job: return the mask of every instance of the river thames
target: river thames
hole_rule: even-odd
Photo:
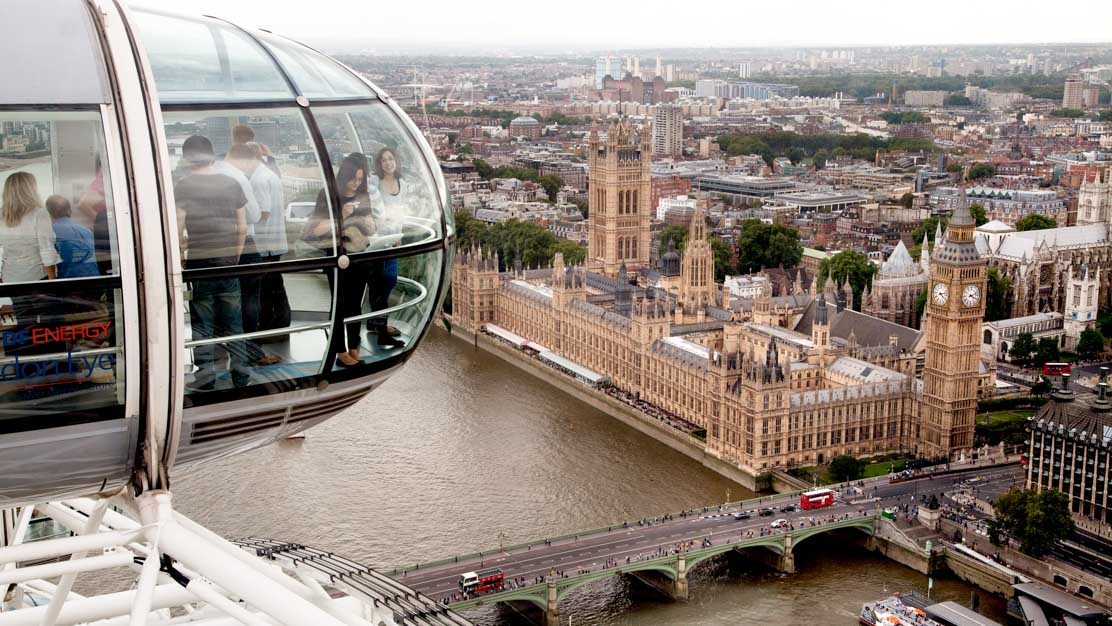
[[[305,440],[288,441],[215,463],[174,480],[175,508],[226,537],[260,536],[302,543],[333,551],[377,567],[429,560],[611,524],[755,495],[690,459],[481,350],[434,328],[406,367],[380,389],[343,414],[309,431]],[[816,541],[797,552],[798,573],[785,577],[739,557],[710,562],[692,572],[689,603],[670,603],[626,578],[614,578],[578,589],[560,605],[572,624],[683,624],[717,626],[759,624],[854,624],[862,603],[902,589],[926,592],[926,577],[852,546]],[[528,623],[508,609],[495,607],[464,613],[480,625]],[[936,579],[932,597],[968,603],[972,588],[954,579]],[[982,595],[982,611],[1003,622],[1003,603]]]

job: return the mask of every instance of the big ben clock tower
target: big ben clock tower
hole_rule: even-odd
[[[923,375],[923,402],[920,421],[919,454],[928,457],[949,456],[952,452],[971,448],[973,444],[980,362],[980,338],[985,308],[986,262],[979,257],[974,240],[975,223],[969,210],[964,190],[949,222],[944,242],[936,244],[936,251],[931,263],[931,279],[928,287],[926,360]]]

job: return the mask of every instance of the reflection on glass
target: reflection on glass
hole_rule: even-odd
[[[386,106],[377,104],[361,106],[317,108],[314,112],[332,160],[339,167],[345,162],[355,159],[365,163],[367,180],[367,200],[370,206],[370,221],[367,227],[374,232],[350,242],[345,241],[345,252],[357,253],[429,242],[441,235],[440,208],[428,169],[415,143]],[[349,222],[345,218],[344,229],[346,236]],[[337,169],[338,180],[342,173]]]
[[[332,272],[314,271],[282,273],[256,272],[237,278],[196,279],[187,282],[188,324],[186,378],[187,395],[297,379],[318,374],[329,342],[332,296]],[[251,281],[258,283],[257,292],[244,287]]]
[[[101,123],[97,114],[69,112],[0,112],[0,272],[0,281],[6,284],[60,278],[82,278],[118,274],[117,249],[110,178],[101,157],[105,150]]]
[[[290,75],[300,94],[313,98],[362,98],[375,97],[374,92],[360,79],[336,62],[298,43],[280,37],[258,32],[259,37],[270,49],[286,71]]]
[[[238,29],[208,18],[189,18],[158,13],[147,10],[136,10],[135,16],[151,65],[161,102],[181,102],[276,99],[293,97],[282,75],[263,49]]]
[[[401,258],[359,262],[340,272],[341,280],[337,314],[344,319],[345,331],[344,350],[335,355],[337,366],[351,367],[381,359],[409,349],[425,325],[429,313],[433,307],[436,287],[440,279],[439,272],[441,251]]]
[[[185,226],[180,236],[187,269],[234,265],[242,265],[327,256],[334,254],[334,231],[322,170],[300,111],[281,109],[165,113],[166,135],[174,173],[175,197],[179,212],[179,228]],[[243,213],[241,226],[238,210]]]
[[[62,413],[89,413],[95,415],[107,408],[122,405],[124,394],[124,377],[121,323],[120,291],[116,289],[64,289],[74,283],[43,284],[43,290],[0,297],[0,421]]]

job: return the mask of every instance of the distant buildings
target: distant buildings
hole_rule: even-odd
[[[739,64],[739,78],[746,79],[751,77],[752,71],[752,66],[751,62],[746,61]]]
[[[683,146],[683,118],[681,110],[677,106],[661,104],[655,108],[652,129],[652,152],[654,157],[662,157],[666,156],[677,157],[682,156]]]
[[[607,56],[601,56],[596,59],[595,74],[595,89],[603,89],[604,79],[608,76],[615,78],[619,78],[622,74],[621,59],[617,57]]]
[[[701,79],[696,82],[695,93],[697,97],[731,99],[747,98],[757,100],[767,100],[774,97],[783,98],[799,97],[799,87],[795,85],[748,82],[729,82],[719,79]]]
[[[1053,219],[1058,224],[1063,226],[1067,224],[1068,204],[1066,198],[1060,196],[1054,190],[1040,189],[1016,190],[977,186],[968,188],[966,192],[970,201],[984,207],[989,220],[996,220],[1012,226],[1027,215],[1036,214]],[[961,190],[954,187],[939,187],[932,195],[932,202],[938,209],[953,209],[961,195]]]
[[[1099,102],[1100,88],[1098,85],[1092,84],[1085,81],[1078,75],[1071,75],[1066,79],[1064,87],[1062,105],[1063,108],[1077,109],[1085,109],[1096,106]]]
[[[536,140],[541,136],[542,126],[535,118],[524,116],[511,120],[509,127],[509,132],[512,137],[523,137],[530,140]]]
[[[948,92],[942,91],[932,91],[910,90],[904,93],[904,102],[907,106],[930,107],[942,107]]]

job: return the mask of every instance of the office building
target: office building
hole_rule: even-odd
[[[595,89],[603,89],[604,79],[608,76],[615,79],[622,78],[621,61],[618,57],[606,56],[601,56],[596,59],[595,76]]]

